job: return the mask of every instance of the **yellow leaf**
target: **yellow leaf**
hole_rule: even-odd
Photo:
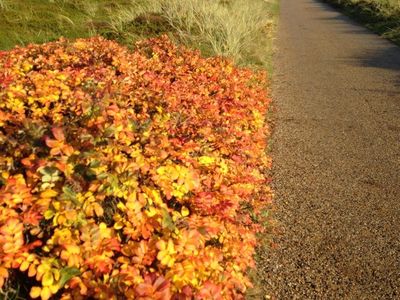
[[[165,256],[161,259],[161,264],[168,266],[172,266],[174,262],[173,258],[171,258],[171,257],[167,255]]]
[[[163,202],[160,195],[158,191],[154,190],[151,190],[151,194],[153,199],[155,203],[159,205],[163,203]]]
[[[80,247],[76,245],[69,245],[65,247],[67,248],[66,249],[69,253],[74,254],[79,254],[80,252]],[[59,271],[57,270],[53,270],[54,274],[59,273]],[[56,279],[58,279],[57,277]]]
[[[156,170],[157,174],[161,175],[164,175],[166,172],[166,168],[164,167],[160,167]]]
[[[119,209],[122,211],[126,211],[126,205],[125,207],[124,203],[120,202],[118,202],[117,207]]]
[[[190,213],[188,208],[184,206],[183,206],[181,210],[181,215],[184,217],[188,216]]]
[[[51,203],[55,210],[58,210],[56,211],[60,210],[61,206],[61,203],[58,201],[54,201],[54,199]]]
[[[214,163],[215,162],[215,158],[207,156],[201,156],[199,159],[199,163],[203,165],[208,166]]]
[[[121,222],[116,222],[114,225],[114,229],[118,230],[124,227],[124,224]]]
[[[55,219],[53,219],[53,223],[55,223],[55,225],[64,225],[62,224],[66,223],[67,219],[66,220],[65,216],[61,215],[57,215],[59,216]]]
[[[33,254],[29,254],[26,259],[29,263],[30,262],[34,261],[36,256]]]
[[[171,166],[169,169],[169,176],[172,180],[176,180],[180,177],[182,169],[182,168],[179,167],[181,166],[177,166],[175,167]]]
[[[167,249],[168,253],[171,254],[175,253],[174,244],[172,240],[170,239],[169,238]]]
[[[94,203],[93,206],[97,217],[99,217],[103,216],[104,212],[104,211],[101,205],[97,203]]]
[[[52,272],[55,280],[58,281],[60,278],[60,271],[56,269],[53,269]]]
[[[142,207],[142,205],[137,201],[128,201],[126,204],[127,209],[134,211],[140,211]]]
[[[52,285],[49,287],[52,294],[56,294],[60,288],[58,284],[54,284],[56,285]]]
[[[38,298],[41,294],[41,288],[36,286],[35,286],[31,288],[30,295],[31,298]]]
[[[220,166],[220,170],[222,174],[227,174],[229,170],[229,168],[227,164],[223,161],[221,161],[219,165]]]
[[[47,220],[51,219],[55,214],[54,211],[50,210],[47,210],[44,214],[44,218]]]
[[[157,210],[153,207],[149,207],[148,211],[147,209],[146,212],[147,216],[152,217],[156,215],[157,214]]]
[[[28,269],[30,265],[29,262],[25,261],[20,265],[20,269],[23,273],[24,272]]]
[[[24,62],[22,66],[24,71],[27,72],[31,70],[33,66],[33,65],[28,62]]]
[[[42,277],[45,272],[49,270],[49,268],[47,264],[40,264],[37,268],[37,273],[39,277],[38,278],[40,279]]]
[[[103,232],[107,231],[107,225],[103,222],[102,221],[99,225],[99,228],[101,232]]]
[[[156,245],[159,250],[163,250],[166,249],[166,242],[163,240],[159,240],[156,244]]]
[[[53,190],[49,189],[44,191],[40,194],[41,198],[52,198],[58,195],[58,192],[57,192]]]
[[[52,285],[54,281],[53,274],[51,271],[48,271],[44,273],[42,280],[42,285],[45,286],[50,286]]]
[[[41,292],[41,299],[44,300],[48,300],[52,295],[50,288],[46,286],[45,288],[44,286]]]

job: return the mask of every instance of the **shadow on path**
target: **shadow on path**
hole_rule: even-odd
[[[353,59],[354,62],[364,67],[378,68],[394,70],[400,71],[400,47],[394,45],[389,47],[383,47],[378,49],[374,49],[368,50],[363,53],[356,56]],[[400,72],[399,73],[399,80],[400,78]]]
[[[371,38],[371,45],[358,55],[352,58],[352,61],[359,63],[359,65],[366,67],[378,68],[394,70],[400,70],[400,47],[388,40],[387,40],[365,27],[363,25],[347,16],[342,14],[336,9],[329,4],[317,1],[312,3],[314,4],[309,9],[316,9],[329,12],[330,16],[317,16],[313,19],[321,21],[330,22],[341,27],[340,33],[351,35],[354,39],[354,34],[358,35],[361,38]],[[383,41],[384,47],[381,46],[377,47],[376,42],[381,39]],[[349,25],[355,25],[353,26],[347,26]]]

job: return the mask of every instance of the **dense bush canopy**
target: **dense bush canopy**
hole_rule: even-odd
[[[32,298],[86,299],[240,299],[251,283],[246,276],[247,268],[252,267],[257,232],[260,228],[255,221],[261,209],[272,198],[265,173],[271,162],[264,152],[268,130],[264,118],[269,103],[263,74],[235,68],[230,62],[220,58],[204,59],[196,52],[174,46],[167,37],[140,42],[133,51],[100,37],[73,41],[62,40],[42,45],[33,45],[0,53],[0,287],[16,283],[25,287]]]

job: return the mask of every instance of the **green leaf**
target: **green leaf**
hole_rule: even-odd
[[[101,161],[97,160],[93,160],[92,162],[91,160],[90,167],[93,168],[97,168],[101,165]]]
[[[70,201],[76,205],[79,206],[80,204],[76,198],[76,193],[71,187],[67,186],[63,186],[62,191],[63,189],[63,194],[61,195],[61,199],[64,200]]]
[[[52,182],[52,176],[50,175],[44,175],[42,178],[42,182]]]
[[[97,175],[97,179],[98,179],[102,180],[107,178],[109,176],[108,173],[105,172]]]
[[[71,187],[67,186],[63,186],[62,190],[63,192],[63,198],[67,200],[75,199],[76,198],[76,194]]]
[[[81,153],[81,157],[86,158],[90,158],[94,156],[92,155],[96,155],[96,152],[92,150],[89,150]]]
[[[114,126],[111,126],[107,127],[104,131],[104,136],[106,137],[110,137],[114,134],[115,130],[115,127]]]
[[[50,176],[54,175],[58,175],[59,173],[58,169],[54,167],[47,166],[42,168],[41,167],[38,171],[43,175],[47,175]]]
[[[162,222],[162,226],[163,228],[167,228],[172,231],[175,230],[176,227],[169,213],[166,209],[163,209],[162,214],[163,218]]]
[[[62,269],[61,268],[60,274],[61,276],[58,284],[59,284],[60,287],[62,287],[71,279],[76,276],[80,275],[81,273],[79,269],[74,267],[66,267]]]
[[[130,121],[131,129],[133,132],[137,132],[140,125],[139,125],[137,121],[133,120],[128,120]]]

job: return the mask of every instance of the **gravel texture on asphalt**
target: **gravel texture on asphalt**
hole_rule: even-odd
[[[265,292],[277,299],[400,299],[400,48],[364,28],[333,9],[329,6],[313,0],[281,0],[281,13],[275,61],[273,93],[276,108],[272,152],[274,161],[273,174],[276,208],[275,217],[282,231],[275,238],[278,248],[264,253],[259,264],[259,270]]]

